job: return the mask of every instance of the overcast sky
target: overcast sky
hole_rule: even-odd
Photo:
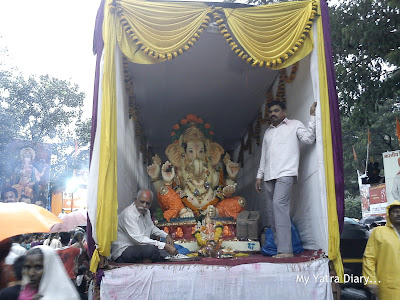
[[[80,91],[86,93],[85,108],[88,118],[91,114],[95,62],[95,58],[92,52],[92,43],[95,19],[100,0],[13,0],[11,1],[0,1],[0,47],[8,49],[9,59],[5,63],[10,67],[15,66],[25,75],[43,75],[47,74],[60,79],[65,79],[80,86]]]

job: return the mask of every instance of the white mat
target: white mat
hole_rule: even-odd
[[[100,294],[101,299],[147,299],[151,300],[170,299],[241,299],[278,299],[315,300],[333,299],[329,274],[328,259],[322,258],[310,262],[289,264],[264,263],[246,264],[231,267],[225,266],[165,264],[132,265],[106,271],[101,283]]]

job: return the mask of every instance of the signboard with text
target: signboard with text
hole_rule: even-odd
[[[387,195],[387,201],[389,204],[396,200],[400,200],[400,150],[395,150],[397,151],[392,151],[383,153],[383,161],[385,173],[385,180]]]

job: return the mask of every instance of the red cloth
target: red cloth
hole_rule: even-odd
[[[74,265],[75,267],[75,258],[79,257],[81,253],[81,249],[79,248],[72,247],[68,247],[57,251],[64,265],[69,277],[72,279],[76,278],[75,270]]]
[[[182,264],[189,265],[187,264],[200,265],[210,265],[231,266],[235,266],[243,264],[264,263],[298,263],[305,262],[317,259],[324,256],[323,250],[306,250],[299,254],[295,254],[294,257],[288,258],[275,258],[267,256],[264,256],[258,253],[253,253],[246,257],[239,257],[220,259],[216,258],[204,257],[200,260],[196,261],[172,261],[158,262],[158,264]],[[114,263],[110,262],[110,266],[115,267],[121,267],[127,265],[131,265],[131,263]]]
[[[13,270],[13,266],[11,265],[5,265],[4,262],[0,262],[0,290],[7,287],[9,283],[15,281],[16,279]]]

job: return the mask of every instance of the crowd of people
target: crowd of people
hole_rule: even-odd
[[[40,195],[36,197],[31,197],[27,195],[23,194],[19,195],[17,189],[13,187],[6,187],[2,190],[1,195],[0,203],[1,202],[6,203],[10,203],[21,202],[29,204],[35,204],[44,208],[46,208],[48,202],[45,196],[41,195]]]
[[[18,299],[22,300],[45,299],[88,299],[89,284],[92,279],[89,270],[89,257],[87,253],[86,234],[85,229],[78,227],[70,232],[64,232],[48,234],[39,233],[18,235],[0,242],[0,300],[6,300]]]

